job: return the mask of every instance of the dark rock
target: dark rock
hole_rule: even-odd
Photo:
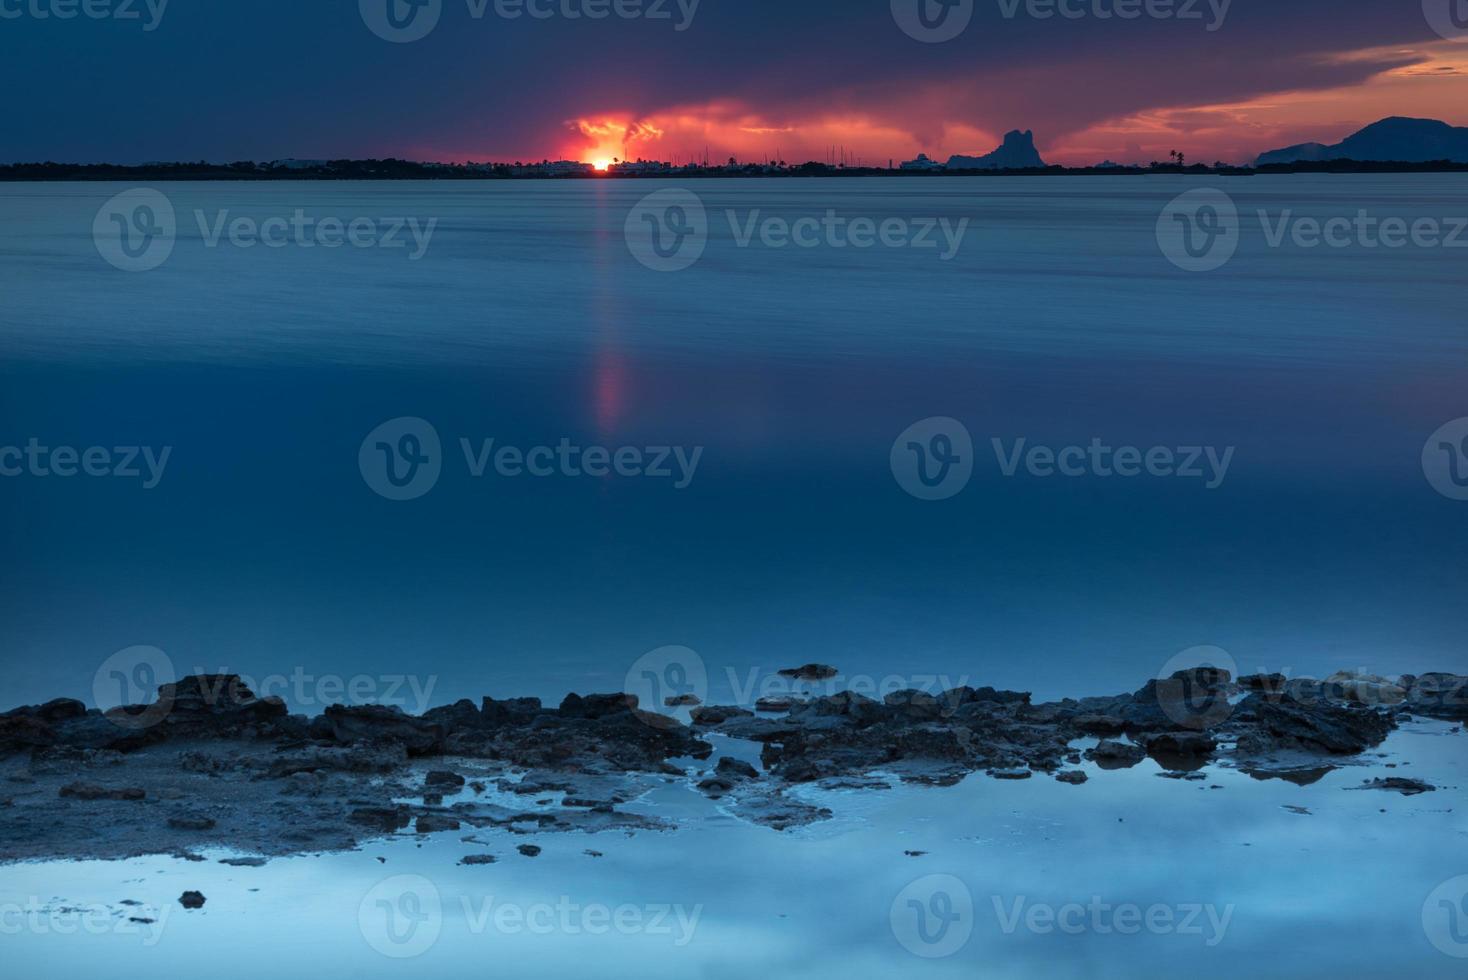
[[[517,846],[517,851],[523,856],[532,858],[539,856],[542,852],[542,848],[536,845],[528,844],[522,844]]]
[[[348,818],[351,822],[391,832],[407,827],[412,819],[410,809],[405,806],[369,806],[353,809]]]
[[[461,859],[460,864],[469,866],[482,865],[487,865],[497,863],[497,858],[491,854],[478,854],[474,855],[467,855]]]
[[[236,867],[248,867],[252,868],[265,866],[268,862],[268,858],[256,856],[251,856],[247,857],[237,857],[221,859],[218,863],[229,866]]]
[[[1334,754],[1356,754],[1381,743],[1395,726],[1395,722],[1387,715],[1370,708],[1337,705],[1321,701],[1303,702],[1288,692],[1278,700],[1270,700],[1258,694],[1251,694],[1238,708],[1239,717],[1250,721],[1284,745],[1307,748]]]
[[[755,779],[759,778],[759,772],[755,767],[746,762],[730,757],[725,756],[720,759],[716,767],[716,772],[722,776]]]
[[[1436,787],[1424,781],[1409,778],[1397,777],[1373,779],[1354,789],[1367,790],[1381,790],[1398,792],[1406,796],[1410,796],[1435,791]]]
[[[423,814],[416,817],[415,828],[416,833],[424,834],[458,830],[462,827],[460,821],[447,816],[428,814]]]
[[[1095,762],[1103,769],[1111,769],[1130,768],[1141,763],[1146,758],[1146,752],[1143,746],[1109,740],[1104,740],[1084,753],[1085,757]]]
[[[530,724],[544,712],[541,700],[537,698],[519,698],[500,700],[484,697],[481,707],[481,717],[484,724],[492,728],[507,726],[525,726]]]
[[[106,788],[93,784],[75,782],[63,786],[59,791],[59,797],[91,801],[103,800],[122,801],[140,801],[146,799],[146,792],[140,788]]]
[[[559,709],[559,714],[566,718],[600,719],[612,715],[632,712],[639,707],[639,701],[636,695],[623,693],[613,694],[594,694],[583,696],[572,693],[564,699]]]
[[[994,779],[1005,780],[1022,780],[1032,778],[1033,773],[1030,769],[1024,768],[1011,768],[1007,769],[991,769],[986,773]]]
[[[1085,772],[1077,770],[1061,771],[1055,775],[1056,781],[1073,785],[1079,785],[1088,782],[1088,777]]]
[[[168,817],[167,825],[172,829],[188,831],[207,831],[215,828],[216,821],[206,816],[189,814],[181,814]]]
[[[797,705],[804,703],[804,699],[787,696],[761,697],[756,703],[756,710],[762,712],[773,712],[784,713],[788,712]]]
[[[180,905],[186,909],[195,910],[203,907],[207,901],[205,897],[200,891],[184,891],[179,899]]]
[[[702,703],[700,698],[694,694],[682,694],[664,698],[664,705],[667,707],[675,707],[696,706]]]
[[[333,739],[340,744],[350,744],[358,741],[379,742],[394,742],[402,745],[410,755],[431,755],[442,751],[445,735],[442,726],[406,715],[399,708],[380,705],[350,706],[334,705],[326,709],[325,716],[331,724]]]
[[[456,788],[463,787],[466,783],[465,778],[451,771],[439,770],[428,771],[425,777],[425,786]]]
[[[717,775],[703,779],[696,785],[699,790],[715,798],[723,797],[735,788],[735,781],[727,776]]]
[[[697,725],[708,726],[716,726],[732,719],[753,717],[753,713],[743,708],[731,706],[706,706],[693,709],[690,716],[693,723]]]
[[[800,680],[811,681],[828,680],[837,677],[840,672],[835,668],[827,665],[812,663],[796,668],[783,669],[778,672],[781,676]]]

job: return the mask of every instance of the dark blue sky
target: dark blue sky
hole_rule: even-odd
[[[471,14],[471,0],[445,0],[436,29],[415,43],[388,43],[369,30],[357,0],[168,0],[153,30],[147,0],[127,0],[139,19],[36,17],[59,0],[0,0],[0,81],[9,95],[0,128],[0,159],[70,161],[370,156],[506,159],[613,152],[665,157],[711,149],[715,154],[815,156],[834,143],[869,157],[980,150],[1009,127],[1033,128],[1042,150],[1056,158],[1155,153],[1161,146],[1186,145],[1193,158],[1254,152],[1297,138],[1341,138],[1344,128],[1390,113],[1445,116],[1467,93],[1453,57],[1468,51],[1436,34],[1417,0],[1232,0],[1223,18],[1198,0],[1199,18],[1099,18],[1129,0],[1069,0],[1083,16],[1039,19],[1021,3],[1013,17],[1004,14],[1011,0],[978,0],[968,29],[945,43],[921,43],[900,30],[889,0],[702,0],[684,31],[677,0],[665,0],[670,19],[570,19],[564,14],[598,0],[537,0],[553,13],[545,19]]]

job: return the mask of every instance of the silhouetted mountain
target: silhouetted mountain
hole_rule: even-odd
[[[1032,131],[1015,131],[1006,134],[1002,145],[990,154],[976,157],[954,155],[947,162],[948,170],[1007,169],[1040,168],[1047,166],[1035,148]]]
[[[1337,144],[1307,143],[1267,152],[1257,157],[1256,166],[1297,162],[1345,159],[1360,161],[1381,161],[1418,163],[1444,160],[1468,163],[1468,128],[1454,127],[1437,120],[1390,117],[1370,125]]]

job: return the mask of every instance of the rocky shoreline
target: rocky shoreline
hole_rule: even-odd
[[[964,686],[938,694],[901,690],[878,701],[853,692],[764,700],[749,707],[696,705],[687,697],[676,699],[689,721],[646,710],[630,694],[570,695],[555,708],[533,699],[462,701],[414,716],[383,706],[331,706],[315,718],[290,714],[281,699],[256,697],[235,675],[196,675],[162,687],[154,704],[101,711],[65,698],[0,714],[0,861],[127,857],[160,853],[201,860],[200,850],[229,849],[232,862],[347,849],[390,834],[456,832],[476,844],[475,831],[628,833],[675,829],[673,822],[628,807],[660,783],[685,783],[734,816],[779,831],[829,818],[830,811],[803,801],[791,790],[804,784],[857,791],[890,788],[894,780],[944,786],[981,772],[1001,781],[1047,776],[1079,787],[1091,778],[1077,766],[1090,761],[1099,773],[1156,761],[1162,775],[1188,780],[1210,763],[1305,785],[1362,758],[1408,718],[1468,722],[1468,677],[1440,673],[1391,679],[1343,672],[1320,681],[1263,674],[1236,678],[1217,668],[1201,667],[1149,682],[1134,693],[1033,704],[1030,694]],[[1360,787],[1413,795],[1435,789],[1421,780],[1392,778]],[[812,663],[785,674],[813,681],[835,677],[835,669]]]

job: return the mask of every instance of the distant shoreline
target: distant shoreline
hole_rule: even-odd
[[[384,161],[335,161],[320,166],[288,167],[266,164],[165,164],[130,166],[107,164],[20,164],[0,166],[0,182],[97,182],[127,180],[166,181],[394,181],[417,180],[482,181],[561,180],[619,181],[623,180],[896,177],[920,178],[1029,176],[1033,177],[1186,175],[1191,176],[1238,176],[1300,174],[1468,173],[1468,162],[1439,161],[1422,163],[1339,160],[1273,164],[1260,167],[1228,167],[1167,165],[1070,168],[1058,166],[1038,168],[962,170],[909,170],[878,168],[834,167],[818,164],[773,168],[753,164],[743,168],[693,167],[641,173],[602,173],[537,174],[511,173],[508,165],[447,165]]]

